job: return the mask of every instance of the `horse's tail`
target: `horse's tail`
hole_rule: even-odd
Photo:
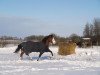
[[[20,43],[14,53],[18,53],[20,50],[21,48],[22,50],[22,45]]]

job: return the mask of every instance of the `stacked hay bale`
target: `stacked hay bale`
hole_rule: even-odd
[[[60,42],[59,45],[59,49],[58,54],[61,55],[67,55],[74,54],[75,53],[76,43],[70,42],[66,43],[68,42]]]

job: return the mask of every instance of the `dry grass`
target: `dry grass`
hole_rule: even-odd
[[[75,53],[76,44],[72,42],[68,43],[64,42],[60,42],[62,43],[59,43],[59,49],[58,54],[61,55],[69,55]]]

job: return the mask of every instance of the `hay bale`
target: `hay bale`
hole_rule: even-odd
[[[62,42],[60,43],[59,44],[59,49],[58,54],[61,55],[69,55],[75,53],[76,44],[72,42],[66,43],[67,42]]]

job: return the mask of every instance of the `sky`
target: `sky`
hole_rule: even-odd
[[[95,18],[100,18],[100,0],[0,0],[0,36],[4,36],[5,35],[9,36],[24,37],[32,35],[47,35],[53,33],[57,34],[57,35],[66,37],[71,35],[72,34],[76,34],[82,36],[85,25],[87,22],[92,23]]]

